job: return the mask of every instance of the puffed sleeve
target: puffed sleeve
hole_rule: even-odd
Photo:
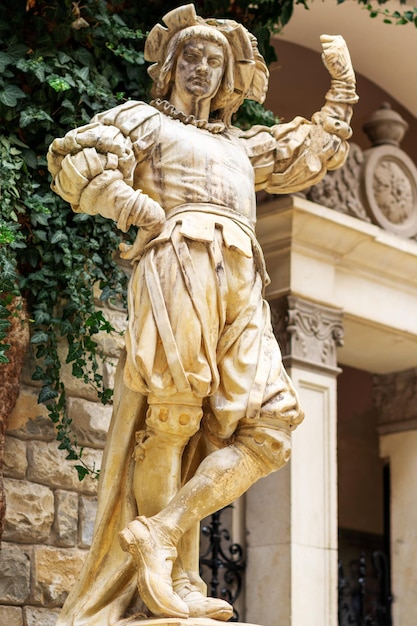
[[[146,157],[152,149],[159,131],[159,113],[152,108],[141,102],[130,102],[95,116],[89,125],[70,131],[63,138],[54,140],[48,151],[48,166],[53,178],[52,189],[71,204],[72,210],[93,215],[99,214],[115,221],[120,229],[125,232],[133,225],[139,226],[147,232],[145,238],[151,238],[160,231],[165,220],[165,214],[161,206],[141,190],[132,188],[134,170],[138,163]]]
[[[342,86],[338,91],[333,82],[332,88],[326,95],[326,103],[319,112],[314,114],[311,121],[298,116],[290,123],[276,125],[270,128],[255,126],[251,130],[241,133],[245,148],[254,168],[256,189],[264,189],[270,193],[280,194],[297,192],[320,181],[328,171],[341,167],[345,162],[349,149],[348,140],[352,133],[350,126],[352,111],[351,105],[357,100],[357,94],[341,93]]]

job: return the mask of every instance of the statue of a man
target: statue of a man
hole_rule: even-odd
[[[302,118],[270,128],[258,126],[244,132],[231,125],[232,116],[246,97],[263,103],[269,75],[254,38],[244,27],[231,20],[201,19],[190,4],[171,11],[149,34],[145,52],[157,99],[149,104],[131,101],[94,117],[90,124],[54,141],[48,155],[54,190],[71,203],[73,211],[102,215],[116,221],[123,232],[133,225],[140,227],[134,245],[121,253],[134,264],[129,289],[129,316],[126,345],[116,382],[114,413],[103,464],[95,537],[88,561],[58,620],[58,625],[112,624],[121,619],[135,591],[135,578],[141,599],[154,616],[231,618],[232,608],[225,600],[205,597],[203,585],[193,564],[193,534],[200,520],[234,501],[258,479],[282,467],[290,459],[291,431],[304,419],[294,389],[282,365],[280,351],[272,332],[269,307],[262,295],[268,279],[254,229],[256,217],[255,190],[264,189],[272,193],[291,193],[318,182],[328,170],[342,166],[347,154],[352,104],[357,100],[354,75],[345,43],[341,37],[322,36],[323,60],[333,80],[323,108],[309,121]],[[129,460],[135,444],[134,461]]]

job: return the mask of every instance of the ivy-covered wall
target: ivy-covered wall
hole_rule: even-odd
[[[45,407],[38,403],[39,386],[31,379],[34,362],[28,355],[25,365],[18,399],[9,419],[8,429],[5,439],[4,478],[7,506],[0,561],[0,624],[7,626],[54,626],[59,610],[81,567],[91,542],[96,509],[97,480],[91,475],[80,481],[74,467],[77,462],[66,459],[67,451],[58,449],[54,425]],[[94,387],[73,376],[68,365],[62,375],[66,388],[68,418],[72,421],[72,431],[83,451],[83,459],[91,467],[99,471],[105,439],[111,416],[111,406],[103,406]],[[98,336],[98,342],[103,355],[99,369],[106,386],[112,387],[115,367],[123,340],[122,335],[116,334],[111,337],[105,333]],[[124,331],[127,313],[122,309],[107,307],[103,312],[119,332]]]

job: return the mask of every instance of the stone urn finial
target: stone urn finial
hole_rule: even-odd
[[[392,109],[390,103],[383,103],[371,116],[369,120],[363,125],[363,129],[374,146],[387,144],[397,146],[399,145],[409,127],[408,123],[401,117],[401,115]]]

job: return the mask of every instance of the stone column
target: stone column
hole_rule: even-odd
[[[336,347],[343,343],[342,312],[290,295],[271,302],[274,329],[281,347],[285,365],[299,393],[301,402],[306,414],[305,421],[294,433],[292,458],[288,466],[260,481],[247,494],[248,565],[246,579],[247,621],[270,626],[337,626],[337,471],[336,448],[336,377],[340,371],[336,364]]]
[[[374,377],[374,385],[375,403],[379,413],[380,455],[390,463],[390,535],[391,557],[391,582],[393,599],[392,612],[393,624],[398,625],[417,624],[416,588],[417,584],[416,554],[417,546],[417,509],[414,496],[417,492],[417,367],[401,372]]]

